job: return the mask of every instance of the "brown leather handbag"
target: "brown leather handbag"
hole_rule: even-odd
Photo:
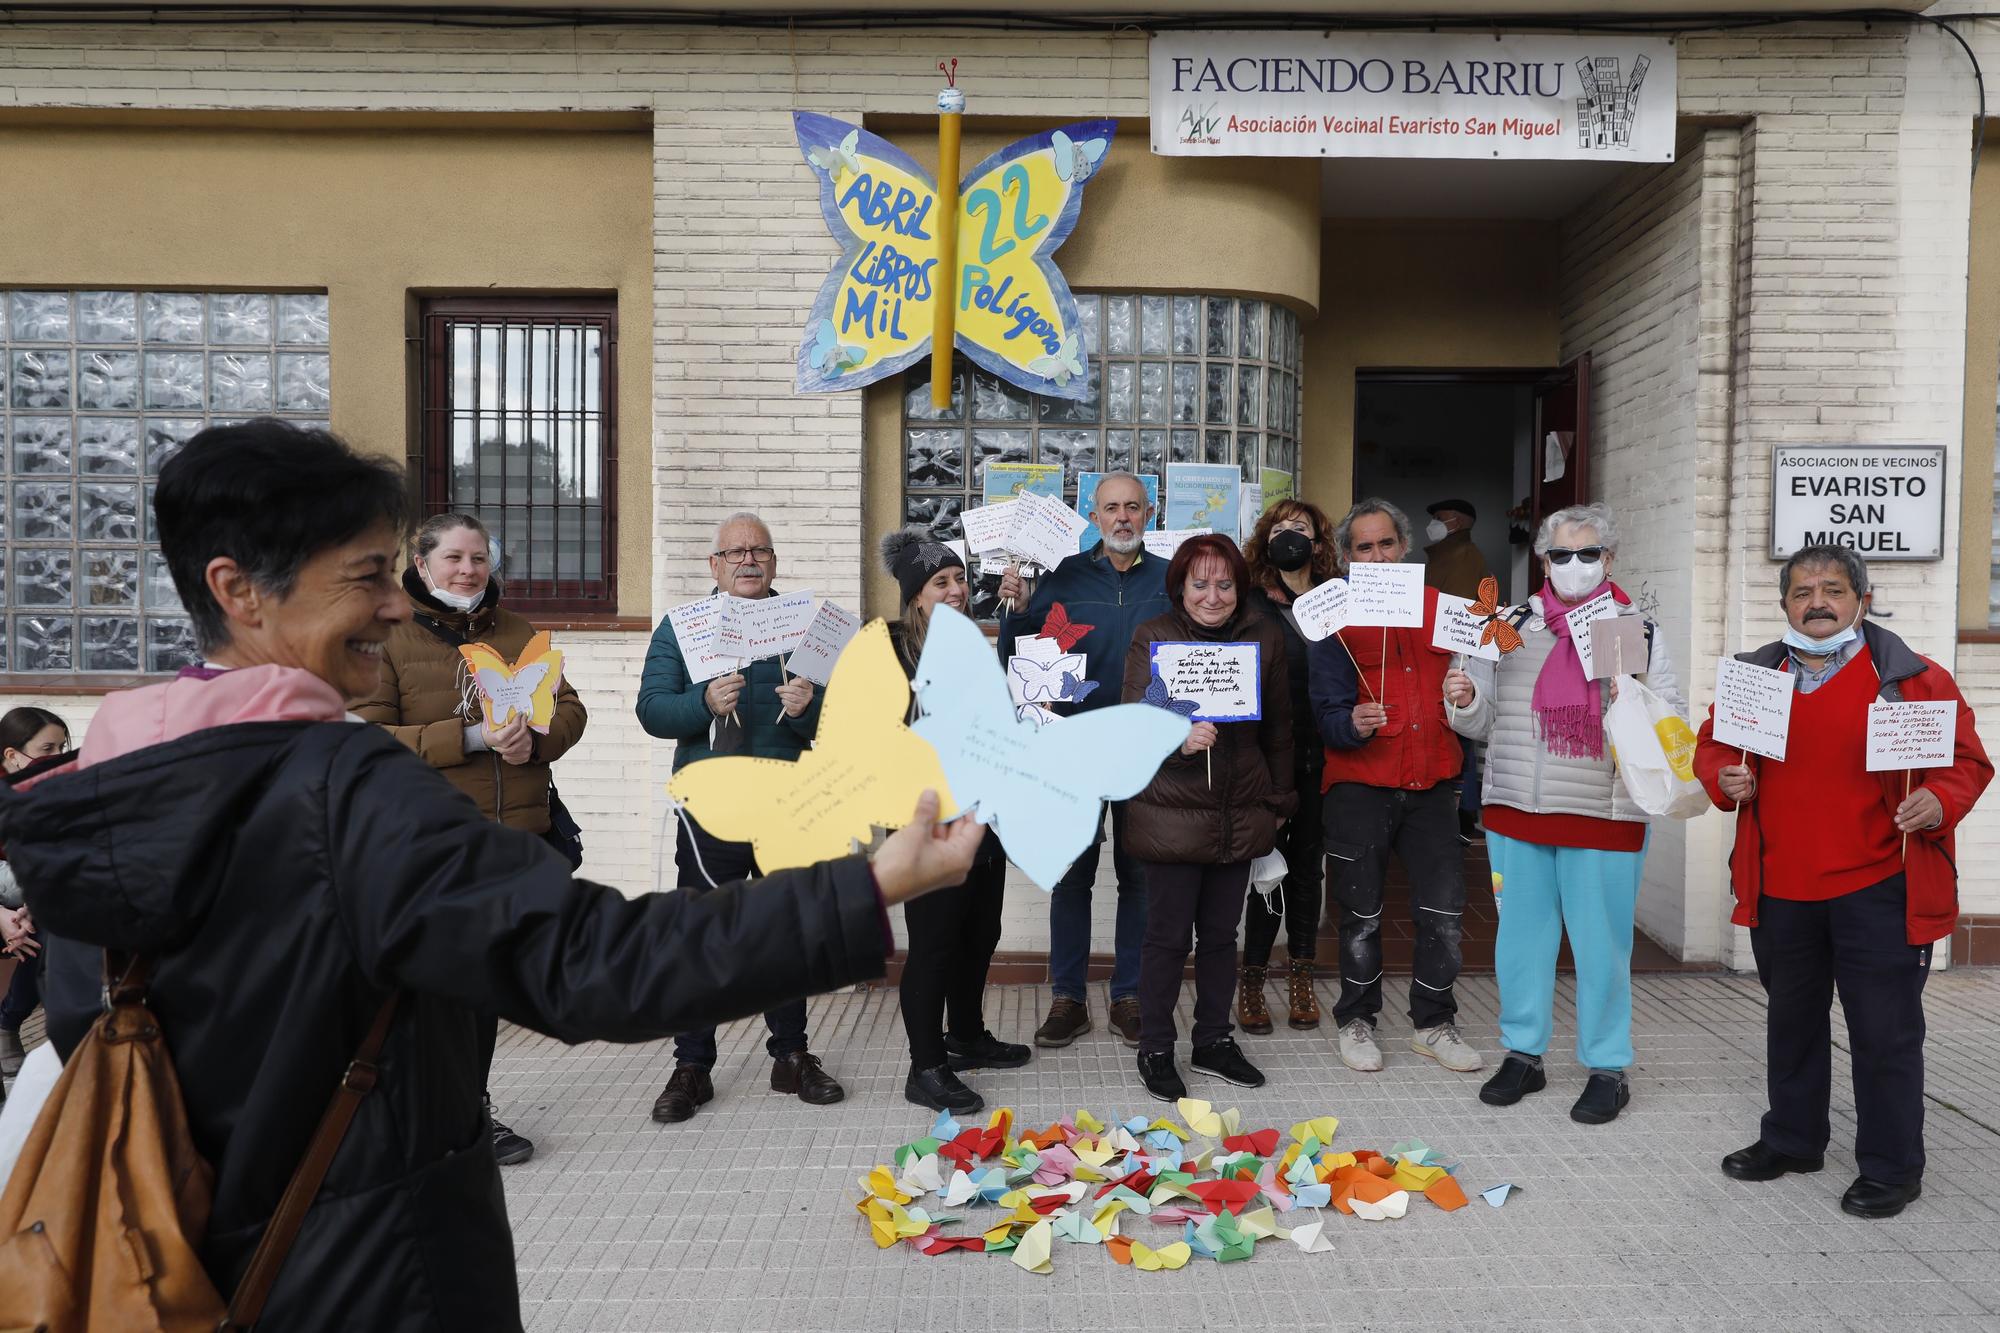
[[[109,1329],[171,1333],[221,1333],[253,1326],[352,1118],[377,1079],[377,1061],[397,1006],[398,992],[387,997],[335,1093],[256,1250],[233,1300],[225,1304],[197,1256],[213,1202],[213,1171],[192,1142],[177,1076],[156,1018],[144,1002],[148,962],[106,954],[105,1012],[75,1049],[34,1123],[0,1202],[0,1330],[75,1333]]]

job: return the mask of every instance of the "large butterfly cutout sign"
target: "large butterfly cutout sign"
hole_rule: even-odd
[[[534,634],[513,663],[488,643],[466,643],[459,648],[477,690],[486,724],[498,728],[517,715],[526,717],[531,730],[546,735],[552,724],[563,667],[563,653],[553,648],[550,636],[546,631]]]

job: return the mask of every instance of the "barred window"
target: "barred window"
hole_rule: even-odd
[[[161,556],[152,516],[152,498],[160,467],[189,437],[206,427],[268,414],[324,428],[329,407],[328,297],[308,292],[201,293],[142,289],[49,290],[0,290],[0,549],[0,671],[24,674],[163,673],[199,660],[192,629]]]
[[[931,405],[929,362],[906,372],[903,414],[905,522],[929,526],[941,539],[957,539],[961,509],[981,502],[987,463],[1062,464],[1064,499],[1074,506],[1081,473],[1124,469],[1163,479],[1172,463],[1237,463],[1245,484],[1259,484],[1266,468],[1298,479],[1301,339],[1297,316],[1277,303],[1220,296],[1137,294],[1078,294],[1090,393],[1081,401],[1035,396],[954,357],[952,405],[941,413]],[[974,579],[972,613],[989,620],[998,612],[998,574]]]
[[[509,606],[523,612],[616,612],[615,298],[560,298],[441,298],[425,302],[423,320],[423,416],[418,464],[425,515],[464,510],[481,517],[502,548],[499,569]]]

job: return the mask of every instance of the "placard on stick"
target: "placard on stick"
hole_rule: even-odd
[[[1795,690],[1794,677],[1787,671],[1759,667],[1726,655],[1718,660],[1712,734],[1719,744],[1780,761],[1785,759],[1790,713]]]
[[[798,644],[792,651],[786,663],[786,671],[810,680],[823,687],[829,684],[835,664],[847,645],[860,630],[862,623],[859,618],[836,604],[829,601],[821,603]]]
[[[1585,660],[1587,679],[1608,679],[1622,675],[1637,675],[1645,672],[1649,664],[1649,651],[1642,618],[1613,615],[1604,615],[1591,622],[1588,628],[1589,651],[1587,655],[1580,651],[1579,656]]]
[[[1438,599],[1431,647],[1466,656],[1497,662],[1502,655],[1497,640],[1485,641],[1484,621],[1469,612],[1475,601],[1441,594]]]
[[[1589,627],[1599,618],[1617,615],[1618,609],[1613,594],[1607,590],[1564,614],[1568,628],[1586,679],[1598,679],[1593,667],[1593,643]]]
[[[1151,645],[1151,664],[1172,699],[1193,701],[1199,705],[1191,720],[1217,722],[1258,720],[1262,718],[1260,645],[1256,642],[1196,642],[1170,641]]]
[[[1350,565],[1347,578],[1349,590],[1348,624],[1353,626],[1420,627],[1424,619],[1423,567],[1419,564],[1370,562]]]
[[[1294,620],[1302,636],[1312,642],[1321,641],[1348,626],[1350,591],[1346,580],[1332,579],[1318,585],[1295,600],[1292,607]]]
[[[1876,702],[1869,706],[1866,771],[1890,771],[1952,766],[1955,756],[1956,718],[1958,704],[1952,700],[1936,701]]]

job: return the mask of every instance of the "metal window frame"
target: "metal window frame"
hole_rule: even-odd
[[[425,518],[459,508],[479,508],[455,502],[452,496],[452,415],[451,330],[458,324],[475,323],[527,329],[569,326],[596,327],[601,333],[604,349],[599,372],[601,516],[599,527],[601,574],[597,579],[506,579],[507,605],[525,615],[554,613],[614,616],[618,609],[618,318],[616,294],[569,293],[508,296],[432,296],[419,299],[419,417],[410,469],[418,480],[420,515]],[[531,549],[535,539],[531,504],[525,541]]]

